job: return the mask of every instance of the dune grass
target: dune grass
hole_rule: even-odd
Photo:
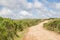
[[[0,40],[15,40],[16,37],[16,40],[21,39],[22,39],[22,38],[24,35],[26,31],[24,31],[26,28],[36,25],[41,22],[41,19],[27,19],[19,20],[15,20],[8,18],[4,18],[0,17]],[[14,39],[14,37],[15,37],[15,38]]]
[[[14,40],[23,40],[24,37],[28,30],[29,29],[25,29],[25,30],[20,32],[19,30],[17,33],[19,36],[20,37],[16,37],[15,35]]]
[[[60,19],[59,18],[55,18],[57,19],[54,19],[50,21],[49,22],[44,24],[44,28],[45,28],[52,31],[59,33],[60,33]]]

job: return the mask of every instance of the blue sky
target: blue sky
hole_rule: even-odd
[[[60,18],[60,0],[0,0],[0,16],[3,17],[7,18],[18,19],[31,18]]]
[[[29,2],[33,2],[33,0],[26,0]]]
[[[48,0],[48,2],[58,2],[56,3],[60,2],[60,0]]]

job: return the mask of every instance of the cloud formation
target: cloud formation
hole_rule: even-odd
[[[47,18],[53,17],[57,18],[55,17],[60,17],[59,12],[60,14],[59,10],[60,12],[60,3],[58,2],[51,1],[45,0],[0,0],[0,5],[1,7],[2,5],[2,10],[0,6],[0,15],[0,16],[4,17],[8,17],[14,19],[28,18]]]

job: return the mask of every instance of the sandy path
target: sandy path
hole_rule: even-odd
[[[49,21],[45,21],[37,25],[30,28],[29,28],[28,32],[23,39],[24,40],[60,40],[60,35],[51,31],[46,30],[43,28],[43,24]]]

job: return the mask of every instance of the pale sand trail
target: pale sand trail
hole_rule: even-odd
[[[23,40],[60,40],[60,35],[51,31],[49,31],[43,28],[43,24],[48,22],[49,21],[46,21],[42,22],[39,24],[35,26],[30,27],[27,34],[24,36]]]

